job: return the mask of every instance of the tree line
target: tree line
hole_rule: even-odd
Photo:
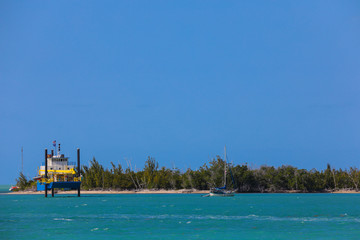
[[[153,157],[148,157],[142,170],[136,171],[132,170],[130,163],[125,170],[120,164],[116,165],[113,162],[110,169],[106,169],[93,157],[89,167],[83,166],[81,172],[83,178],[82,187],[85,189],[115,189],[119,190],[164,189],[185,189],[208,190],[214,187],[219,187],[224,185],[224,170],[225,162],[219,155],[208,163],[200,167],[196,170],[188,169],[183,173],[178,168],[171,169],[164,167],[160,167],[157,161]],[[360,180],[360,173],[359,169],[352,167],[348,170],[334,169],[328,163],[325,170],[319,171],[315,169],[309,170],[296,168],[292,166],[284,165],[276,168],[272,166],[262,166],[257,169],[251,169],[247,164],[239,165],[228,164],[226,188],[232,189],[238,192],[277,192],[288,191],[311,192],[321,192],[332,191],[342,189],[350,189],[358,191]]]
[[[111,161],[111,168],[104,168],[94,157],[90,162],[89,166],[82,166],[81,173],[83,177],[82,188],[86,190],[101,189],[126,190],[159,189],[173,190],[182,189],[208,190],[214,187],[219,187],[224,185],[224,172],[225,162],[219,155],[208,163],[203,165],[196,170],[188,169],[183,172],[176,168],[171,169],[164,167],[160,167],[157,161],[153,157],[148,157],[142,170],[133,170],[129,161],[126,169],[120,164],[115,164]],[[228,166],[226,187],[235,191],[244,193],[257,192],[283,192],[287,191],[304,192],[324,192],[342,189],[349,189],[358,191],[360,183],[360,170],[352,166],[349,170],[335,169],[328,164],[325,170],[319,171],[315,169],[307,170],[285,165],[276,168],[272,166],[262,166],[256,169],[251,169],[247,164],[237,165],[226,163]],[[22,172],[16,181],[21,190],[29,188],[34,188],[35,182],[26,178]]]

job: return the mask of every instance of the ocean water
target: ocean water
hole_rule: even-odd
[[[173,239],[360,239],[360,194],[238,194],[234,197],[203,197],[199,194],[133,194],[111,195],[83,195],[79,198],[73,195],[57,195],[46,198],[42,195],[0,195],[0,239]]]
[[[0,185],[0,194],[3,193],[8,193],[9,191],[9,187],[10,189],[11,185]]]

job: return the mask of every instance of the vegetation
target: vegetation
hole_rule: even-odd
[[[223,185],[223,171],[225,162],[218,156],[196,170],[188,169],[183,173],[178,169],[169,169],[165,167],[159,168],[159,165],[154,158],[150,157],[146,160],[143,170],[135,171],[131,168],[131,164],[128,161],[128,167],[124,170],[120,164],[116,165],[112,163],[112,169],[105,169],[94,157],[89,167],[85,166],[82,167],[81,173],[84,178],[82,185],[83,189],[114,189],[118,190],[163,189],[188,189],[207,190],[214,187]],[[319,192],[332,191],[340,189],[350,189],[358,191],[360,180],[360,171],[356,168],[350,168],[349,170],[333,169],[328,163],[326,169],[321,171],[314,169],[311,170],[301,169],[291,166],[284,165],[280,167],[262,166],[258,169],[250,169],[247,164],[241,165],[235,165],[229,164],[230,170],[227,177],[227,187],[238,192],[281,192],[285,191],[312,192]]]
[[[16,186],[20,187],[19,188],[19,190],[26,190],[32,188],[33,188],[33,187],[36,183],[32,180],[30,179],[29,181],[27,178],[23,173],[24,172],[20,172],[19,176],[16,180]]]

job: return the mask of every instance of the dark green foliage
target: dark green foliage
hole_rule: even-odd
[[[208,172],[209,178],[209,183],[210,187],[220,187],[224,186],[224,171],[225,161],[218,156],[214,159],[211,161],[210,162],[210,166],[208,169],[205,164],[203,167],[204,168],[209,172],[209,174]]]
[[[104,182],[104,177],[105,173],[104,169],[100,163],[96,161],[95,156],[90,162],[91,167],[83,166],[83,173],[84,179],[82,184],[85,189],[92,188],[103,188]]]
[[[232,167],[232,169],[233,175],[236,182],[235,183],[238,190],[238,191],[243,192],[254,192],[256,191],[257,183],[255,177],[254,172],[249,170],[247,165],[236,165],[238,166]]]
[[[136,188],[135,186],[127,174],[123,172],[122,166],[119,163],[118,166],[115,166],[115,164],[111,162],[112,168],[110,172],[111,172],[112,176],[112,184],[113,185],[109,186],[115,189],[123,190],[128,189],[132,189]],[[129,171],[126,172],[129,173]]]
[[[26,176],[21,172],[20,172],[19,176],[16,180],[16,187],[17,185],[20,189],[21,190],[25,190],[30,188],[34,185],[34,181],[32,180],[28,180]]]
[[[159,180],[160,176],[158,176],[158,164],[155,160],[155,159],[149,156],[146,162],[145,163],[144,174],[143,176],[145,184],[145,187],[149,189],[156,188],[159,183],[160,179]],[[156,183],[155,181],[156,179]]]

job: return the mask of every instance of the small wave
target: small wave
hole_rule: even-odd
[[[92,229],[90,230],[92,231],[96,231],[100,228],[94,228]]]
[[[59,221],[73,221],[73,219],[61,218],[55,218],[52,220]]]
[[[98,215],[87,215],[83,218],[91,218],[98,219],[99,217],[103,219],[124,219],[128,220],[135,219],[143,219],[166,220],[176,220],[180,223],[187,223],[192,220],[228,220],[239,221],[243,220],[258,221],[286,221],[299,222],[303,223],[308,222],[353,222],[360,223],[360,217],[351,217],[347,215],[343,214],[339,216],[329,217],[319,216],[315,215],[311,217],[280,216],[263,216],[251,214],[249,215],[241,215],[243,216],[235,215],[178,215],[167,214],[157,215],[131,214],[105,214],[100,216]],[[82,216],[76,216],[80,218]]]

